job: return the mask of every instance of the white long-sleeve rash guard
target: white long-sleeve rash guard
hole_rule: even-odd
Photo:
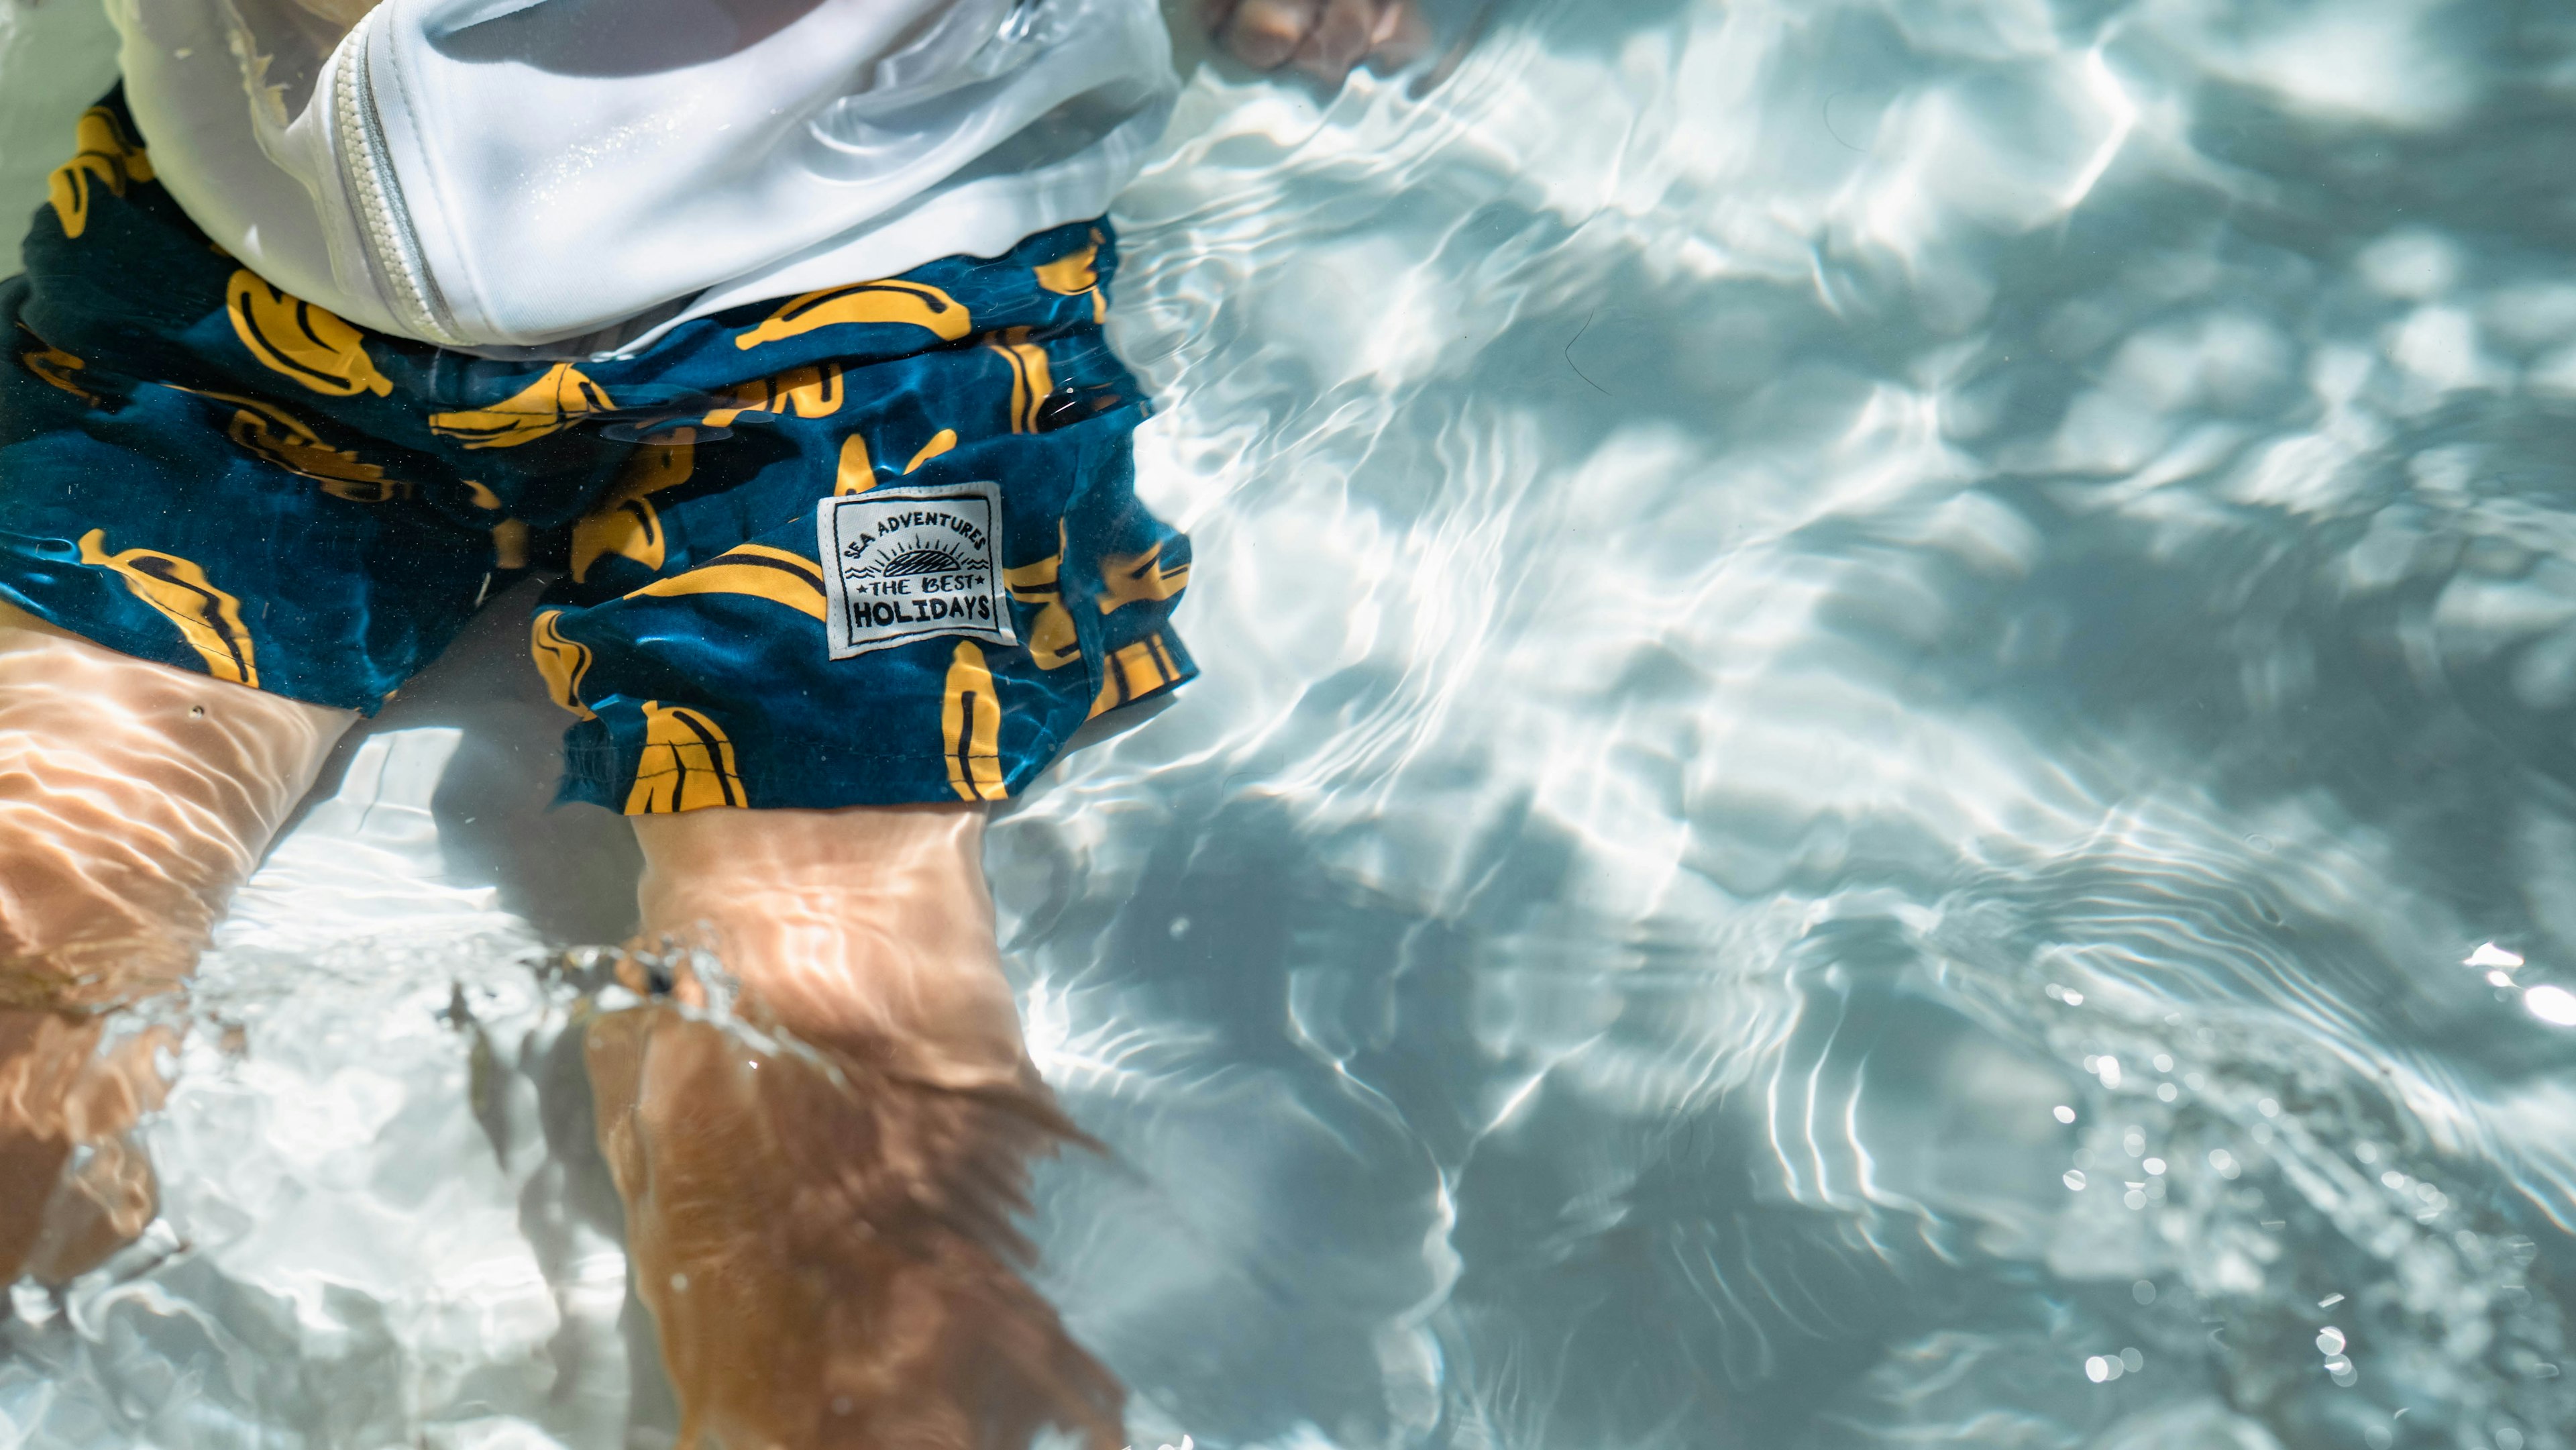
[[[273,284],[370,328],[447,346],[573,355],[637,347],[674,323],[730,306],[899,273],[944,254],[996,255],[1030,233],[1102,213],[1161,131],[1177,87],[1156,0],[380,0],[107,0],[122,34],[126,96],[164,184],[206,233]]]

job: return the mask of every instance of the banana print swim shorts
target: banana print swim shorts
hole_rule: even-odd
[[[727,806],[808,808],[1007,797],[1027,787],[1087,719],[1169,690],[1195,672],[1169,621],[1189,573],[1189,544],[1135,499],[1131,439],[1147,404],[1101,336],[1116,248],[1105,221],[1046,231],[996,258],[947,258],[893,279],[827,289],[686,322],[632,354],[522,361],[468,354],[368,332],[277,289],[209,244],[162,189],[117,97],[82,118],[76,156],[56,173],[25,247],[27,273],[0,286],[0,598],[112,649],[316,703],[371,711],[443,648],[488,598],[530,570],[553,576],[532,621],[533,660],[571,724],[563,795],[638,814]]]

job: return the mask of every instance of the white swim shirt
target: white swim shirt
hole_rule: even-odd
[[[1036,231],[1102,214],[1160,134],[1178,87],[1156,0],[381,0],[107,0],[120,32],[127,99],[163,184],[208,236],[274,285],[369,328],[446,346],[573,355],[636,347],[678,322],[736,305],[896,274],[943,255],[996,255]]]

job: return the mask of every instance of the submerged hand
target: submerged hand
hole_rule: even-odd
[[[1209,32],[1244,62],[1264,71],[1291,65],[1328,82],[1338,83],[1363,61],[1387,69],[1410,63],[1429,47],[1429,31],[1415,0],[1201,0]]]

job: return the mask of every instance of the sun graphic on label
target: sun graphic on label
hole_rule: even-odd
[[[980,571],[983,563],[956,547],[937,544],[912,546],[890,556],[878,559],[848,572],[855,578],[886,578]],[[860,545],[851,545],[853,551],[862,550]]]
[[[837,659],[932,637],[967,637],[1004,645],[1018,644],[1002,575],[1000,491],[994,483],[973,483],[901,489],[882,488],[826,500],[818,511],[821,557],[835,561],[826,623],[831,657]]]

